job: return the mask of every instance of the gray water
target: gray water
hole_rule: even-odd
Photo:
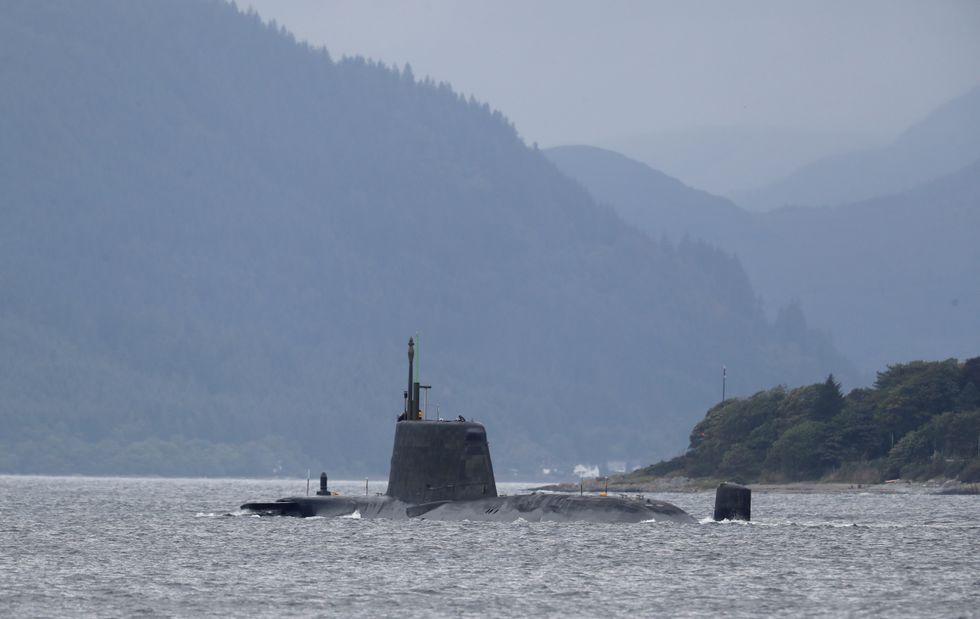
[[[4,616],[258,615],[391,616],[608,616],[769,615],[980,616],[980,496],[754,494],[752,523],[602,525],[516,522],[511,524],[341,519],[259,518],[238,513],[240,503],[305,493],[305,481],[20,477],[0,477],[0,612]],[[649,495],[675,503],[700,519],[711,513],[712,493]],[[363,481],[338,484],[344,494],[364,493]],[[502,491],[515,492],[523,486],[502,484]],[[370,492],[383,491],[383,484],[372,483]]]

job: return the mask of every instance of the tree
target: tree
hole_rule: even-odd
[[[831,419],[841,412],[844,404],[844,396],[841,390],[841,386],[834,378],[832,372],[820,387],[812,415],[815,420],[820,421],[827,421]]]
[[[965,384],[958,394],[954,403],[954,409],[958,411],[965,411],[980,408],[980,391],[972,381]]]
[[[971,382],[976,385],[980,385],[980,357],[975,357],[964,361],[960,375],[960,382],[963,387],[965,384]]]
[[[772,446],[763,468],[767,471],[789,480],[816,479],[837,463],[837,445],[832,441],[826,425],[812,421],[805,421],[784,432]]]

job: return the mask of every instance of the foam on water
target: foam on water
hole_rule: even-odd
[[[706,517],[699,520],[698,523],[703,525],[707,524],[712,525],[739,525],[737,526],[760,525],[764,524],[757,521],[751,521],[726,519],[718,521],[714,520],[713,517]]]
[[[248,510],[242,510],[240,508],[229,512],[225,512],[221,514],[221,516],[228,517],[261,517],[260,515]]]

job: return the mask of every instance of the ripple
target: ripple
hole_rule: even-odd
[[[16,478],[0,476],[0,546],[0,603],[6,616],[258,615],[420,616],[725,616],[794,615],[973,616],[979,604],[977,582],[980,560],[970,549],[980,546],[978,497],[760,495],[754,498],[752,522],[700,520],[702,527],[647,522],[634,525],[526,522],[499,523],[365,520],[354,518],[264,518],[229,508],[250,500],[297,494],[300,483],[287,480],[212,480]],[[710,513],[713,497],[709,492],[665,498],[694,514]]]

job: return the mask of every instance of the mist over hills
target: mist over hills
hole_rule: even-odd
[[[333,474],[384,474],[404,382],[407,336],[421,330],[422,381],[430,382],[429,415],[474,417],[487,423],[500,475],[616,459],[645,463],[682,449],[687,429],[719,395],[720,365],[729,364],[729,393],[748,393],[775,383],[797,384],[846,373],[848,365],[825,339],[792,314],[770,324],[736,259],[704,244],[653,241],[628,225],[521,140],[502,114],[412,73],[353,58],[337,61],[223,2],[180,0],[160,4],[101,0],[87,3],[11,1],[0,4],[0,186],[0,470],[12,472],[207,474],[299,473],[321,466]]]
[[[613,151],[586,145],[552,147],[543,151],[546,157],[571,178],[581,182],[599,202],[609,204],[625,220],[655,239],[664,239],[676,243],[687,237],[706,241],[714,245],[731,248],[733,239],[752,234],[758,225],[755,217],[726,198],[690,187],[681,181],[645,164]]]
[[[652,237],[673,240],[688,237],[707,240],[737,255],[770,311],[799,301],[811,325],[833,334],[835,344],[870,377],[875,370],[890,363],[920,359],[968,358],[980,348],[980,251],[975,234],[980,228],[980,162],[905,192],[838,207],[784,208],[768,213],[750,214],[724,199],[689,188],[655,170],[617,154],[590,147],[568,147],[546,151],[555,164],[588,187],[597,200],[614,205],[618,213]]]
[[[881,138],[871,135],[772,127],[709,126],[624,136],[600,141],[595,145],[618,152],[674,177],[682,179],[691,186],[725,197],[739,196],[779,181],[802,167],[822,158],[878,144]],[[747,200],[743,205],[754,209],[755,203]]]
[[[746,242],[738,251],[750,273],[758,273],[759,289],[781,290],[785,296],[799,299],[812,323],[833,332],[837,344],[855,361],[867,367],[917,359],[939,360],[951,357],[966,358],[980,350],[980,247],[977,243],[977,232],[980,228],[980,160],[959,171],[900,194],[879,197],[854,204],[828,208],[780,209],[762,216],[760,221],[774,242],[765,254]]]
[[[803,206],[839,205],[907,191],[919,185],[957,171],[980,159],[980,85],[972,90],[948,102],[905,131],[892,142],[879,148],[853,151],[821,158],[772,183],[752,190],[733,193],[732,198],[749,208],[767,210],[786,205]]]

